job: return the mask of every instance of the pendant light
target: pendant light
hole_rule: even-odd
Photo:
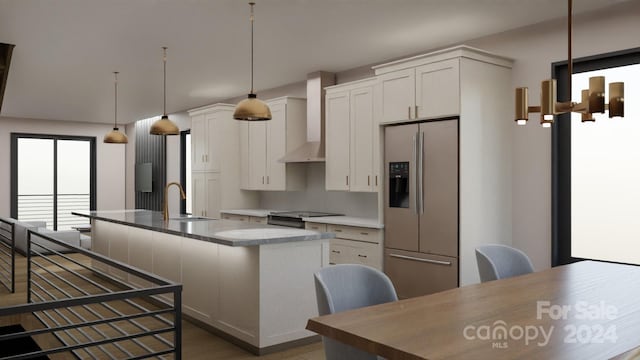
[[[114,80],[115,94],[115,105],[114,122],[114,126],[113,130],[108,133],[104,136],[103,143],[113,143],[124,144],[128,143],[128,138],[124,133],[120,132],[117,123],[117,96],[118,82],[117,78],[118,72],[114,72],[115,82]]]
[[[589,88],[581,91],[581,103],[571,102],[572,88],[573,60],[572,55],[572,35],[573,1],[567,0],[568,10],[567,27],[568,43],[567,50],[568,68],[567,75],[568,93],[569,100],[564,102],[557,102],[556,93],[556,79],[550,79],[541,81],[540,106],[528,106],[528,87],[517,88],[515,94],[515,120],[518,125],[526,125],[530,112],[540,113],[540,125],[549,129],[554,122],[555,115],[574,112],[582,114],[582,122],[594,122],[593,113],[603,113],[608,109],[610,118],[617,117],[624,117],[624,82],[614,82],[609,84],[609,103],[605,104],[605,79],[602,75],[589,78]]]
[[[257,121],[270,120],[272,117],[270,109],[266,103],[258,99],[255,93],[253,80],[254,74],[254,55],[253,57],[254,49],[254,7],[255,3],[250,1],[249,5],[251,10],[250,14],[251,34],[251,90],[247,98],[238,103],[235,109],[233,116],[235,120]]]
[[[150,134],[155,135],[179,135],[179,129],[168,117],[166,109],[166,63],[167,59],[166,54],[167,47],[162,47],[163,51],[164,78],[163,82],[164,104],[163,111],[163,115],[160,120],[155,121],[152,125],[150,129]]]

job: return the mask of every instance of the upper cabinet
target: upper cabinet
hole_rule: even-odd
[[[374,119],[374,95],[376,87],[376,79],[368,79],[345,84],[328,87],[326,97],[326,190],[332,190],[374,192],[378,191],[379,177],[378,173],[379,149],[379,129],[377,123]]]
[[[382,123],[449,116],[459,114],[460,95],[459,58],[449,59],[443,59],[432,58],[428,60],[419,58],[405,60],[401,63],[392,63],[374,67],[379,80],[380,92],[380,114]],[[417,65],[426,61],[427,64]]]
[[[192,125],[191,129],[192,139],[192,171],[210,171],[219,172],[221,164],[221,157],[224,152],[222,150],[229,141],[225,138],[230,131],[237,132],[237,125],[229,121],[229,111],[234,110],[230,105],[219,104],[209,108],[209,111],[192,116]]]
[[[215,218],[220,218],[219,209],[224,208],[249,208],[257,206],[258,200],[255,194],[241,190],[241,176],[240,161],[242,154],[238,152],[240,145],[240,127],[243,122],[234,120],[232,116],[235,106],[227,104],[215,104],[188,111],[192,121],[191,132],[191,150],[193,215]]]
[[[272,119],[267,121],[241,122],[240,127],[241,183],[242,189],[251,190],[270,190],[275,191],[302,190],[305,186],[305,168],[300,164],[284,163],[279,160],[288,152],[306,143],[306,100],[301,98],[283,97],[267,101],[272,113]]]

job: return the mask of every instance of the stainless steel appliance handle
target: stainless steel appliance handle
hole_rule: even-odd
[[[445,261],[426,259],[413,257],[409,256],[395,254],[391,254],[388,256],[392,257],[397,258],[414,261],[429,263],[441,265],[451,266],[452,264],[451,262]]]
[[[413,134],[412,143],[412,157],[413,169],[417,169],[417,149],[418,133]],[[419,214],[419,209],[418,194],[417,189],[418,191],[418,186],[417,181],[416,181],[413,192],[415,200],[414,205],[414,212],[415,214]],[[417,174],[417,170],[415,171]],[[416,179],[416,177],[413,178]]]
[[[423,168],[424,158],[423,160],[424,154],[424,132],[420,130],[420,135],[418,151],[418,168],[417,173],[418,177],[419,201],[418,199],[419,207],[419,213],[422,214],[424,213],[424,193],[423,174],[424,170]]]

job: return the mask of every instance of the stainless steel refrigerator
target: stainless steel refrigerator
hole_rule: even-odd
[[[414,297],[453,288],[458,286],[459,238],[459,189],[458,118],[439,120],[385,127],[384,154],[386,184],[384,197],[385,246],[384,257],[384,271],[392,280],[400,298]]]

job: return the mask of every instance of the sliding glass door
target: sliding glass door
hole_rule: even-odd
[[[88,219],[72,215],[72,211],[87,211],[95,208],[95,138],[24,134],[12,134],[12,217],[25,221],[45,221],[49,229],[64,230],[83,225],[88,224]]]

